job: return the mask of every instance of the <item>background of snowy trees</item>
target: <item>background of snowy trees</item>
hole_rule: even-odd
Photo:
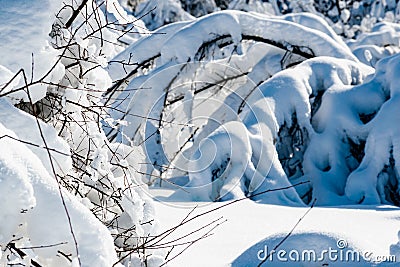
[[[399,8],[396,1],[192,1],[44,1],[16,1],[0,0],[0,86],[0,167],[0,219],[1,263],[52,266],[110,266],[114,264],[160,266],[165,259],[162,237],[157,230],[151,199],[146,194],[147,186],[175,187],[178,194],[189,194],[195,200],[226,200],[247,196],[259,202],[287,205],[307,205],[316,197],[319,205],[400,203],[398,166],[400,129],[397,122],[399,117],[400,63],[398,53],[400,45]],[[284,188],[267,195],[262,191]]]
[[[165,24],[186,19],[203,16],[217,11],[230,9],[231,10],[251,11],[277,15],[282,15],[291,13],[308,12],[321,16],[330,24],[337,34],[350,38],[357,36],[361,32],[370,31],[376,22],[384,20],[390,22],[398,22],[400,9],[397,1],[336,1],[332,0],[310,1],[292,1],[276,0],[268,1],[246,0],[228,0],[216,1],[212,0],[200,1],[183,1],[137,0],[128,0],[126,1],[120,1],[123,6],[138,16],[145,14],[150,12],[150,16],[144,16],[143,20],[148,28],[153,29],[157,28]]]

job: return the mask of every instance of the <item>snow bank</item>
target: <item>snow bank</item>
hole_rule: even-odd
[[[358,206],[315,207],[304,217],[284,243],[277,249],[272,261],[268,261],[260,266],[321,266],[325,263],[334,266],[397,266],[399,262],[398,254],[399,208],[391,206]],[[210,236],[190,246],[181,256],[176,258],[171,264],[177,266],[257,266],[260,262],[256,254],[261,250],[260,258],[266,256],[263,252],[266,245],[269,253],[290,231],[293,227],[306,212],[309,207],[293,207],[259,204],[249,200],[243,200],[214,211],[199,218],[186,227],[179,228],[170,236],[171,240],[191,231],[195,227],[209,223],[217,218],[223,217],[226,221],[215,229]],[[209,202],[197,203],[189,202],[190,198],[179,198],[175,195],[168,196],[173,191],[164,189],[152,189],[152,193],[159,199],[164,194],[163,202],[157,202],[155,206],[162,227],[166,229],[173,226],[185,217],[192,208],[196,206],[193,216],[225,205],[230,202]],[[337,261],[329,260],[329,254],[325,253],[325,259],[318,261],[308,260],[307,254],[304,261],[290,262],[288,253],[292,250],[297,250],[300,254],[309,252],[314,249],[317,254],[330,247],[332,251],[332,259],[337,255]],[[350,258],[346,261],[346,253],[340,261],[340,249],[337,242],[345,246],[344,252],[353,250],[361,253],[359,262]],[[380,256],[392,255],[397,255],[396,262],[384,262],[380,264],[373,260]],[[279,249],[284,249],[287,255],[280,255],[287,258],[288,262],[280,262],[277,258]],[[368,252],[372,261],[366,262],[363,258],[364,252]],[[194,236],[187,237],[187,241],[201,236],[204,232]],[[169,258],[175,255],[173,250]],[[203,260],[193,260],[199,258]]]
[[[43,248],[33,249],[29,252],[36,256],[38,261],[48,266],[68,265],[68,261],[63,257],[57,256],[59,250],[66,254],[71,254],[73,259],[77,257],[75,245],[71,232],[66,210],[69,216],[78,247],[80,259],[82,266],[111,266],[117,259],[114,249],[114,245],[110,233],[104,225],[96,219],[92,213],[65,190],[60,190],[54,177],[50,176],[39,158],[24,144],[14,140],[3,138],[0,141],[2,149],[0,164],[2,168],[0,183],[2,192],[1,196],[3,205],[1,212],[2,217],[1,230],[1,244],[3,248],[16,236],[25,238],[17,241],[17,245],[39,247],[44,245],[63,244]],[[0,124],[1,135],[7,135],[17,138],[14,133]],[[60,193],[62,193],[65,204],[64,208]]]
[[[327,266],[331,265],[338,266],[374,266],[376,265],[368,261],[362,251],[359,249],[347,244],[347,241],[331,233],[310,232],[302,233],[292,234],[288,240],[281,245],[278,249],[274,250],[274,248],[286,235],[274,235],[262,240],[246,250],[237,258],[232,262],[231,267],[237,267],[247,265],[255,266],[265,259],[264,265],[273,266],[297,266]],[[283,253],[278,254],[280,250],[285,252]]]

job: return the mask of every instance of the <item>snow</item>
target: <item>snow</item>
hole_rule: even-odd
[[[237,45],[241,39],[241,35],[239,21],[228,13],[218,13],[217,15],[213,14],[204,17],[184,27],[166,42],[161,50],[161,64],[174,60],[178,63],[183,63],[189,61],[196,53],[202,44],[213,39],[217,36],[227,35],[231,36],[233,43]],[[210,34],[209,25],[214,25],[213,32]],[[179,46],[175,45],[179,42]]]
[[[174,33],[189,23],[187,22],[179,22],[162,27],[149,36],[143,37],[128,47],[119,54],[114,57],[107,67],[107,70],[113,81],[117,81],[121,79],[129,73],[135,68],[137,64],[146,60],[152,58],[158,54],[161,48],[169,37],[170,34]]]
[[[59,250],[73,257],[77,257],[73,239],[70,232],[69,220],[66,213],[67,210],[73,227],[82,266],[109,266],[115,262],[117,258],[113,248],[113,240],[107,228],[97,220],[91,212],[74,198],[64,189],[60,191],[55,178],[50,175],[39,158],[24,144],[14,140],[10,140],[0,139],[2,149],[0,165],[2,169],[0,183],[2,203],[1,216],[2,220],[8,221],[0,227],[2,231],[0,245],[4,248],[8,243],[17,236],[26,237],[21,242],[28,242],[24,244],[35,247],[47,244],[62,244],[62,245],[36,249],[32,250],[46,266],[58,266],[67,264],[66,259],[56,256]],[[8,135],[16,138],[16,134],[0,124],[1,135]],[[60,195],[61,193],[65,202],[65,208]]]
[[[151,0],[147,1],[142,1],[138,3],[134,11],[137,17],[142,17],[143,20],[148,28],[152,30],[159,28],[164,25],[175,22],[192,20],[195,18],[185,11],[178,0]]]
[[[117,20],[120,24],[127,24],[131,23],[136,20],[133,16],[127,14],[127,12],[125,11],[117,0],[110,0],[106,2],[106,9],[107,11],[115,16]]]
[[[398,23],[399,4],[394,1],[356,3],[351,7],[343,1],[322,11],[323,1],[291,1],[289,7],[282,1],[261,2],[236,0],[230,1],[129,0],[89,1],[0,1],[0,265],[35,265],[34,261],[44,266],[160,266],[172,259],[171,266],[253,266],[280,244],[265,264],[280,266],[282,253],[314,251],[319,257],[327,249],[364,253],[358,262],[331,259],[300,261],[290,259],[285,264],[291,266],[397,266],[398,262],[379,262],[379,256],[400,256],[399,204],[400,118],[400,27]],[[188,249],[179,254],[186,243]],[[358,14],[370,14],[357,19]]]
[[[186,26],[168,40],[161,51],[161,62],[165,63],[171,60],[176,60],[177,63],[183,63],[191,59],[191,55],[195,55],[202,44],[207,42],[218,36],[222,36],[227,35],[231,36],[233,42],[238,47],[238,42],[242,39],[241,34],[253,36],[258,36],[267,39],[282,41],[281,32],[287,32],[290,27],[293,34],[284,36],[285,41],[297,46],[309,46],[314,53],[320,55],[334,55],[339,58],[356,59],[342,41],[336,42],[339,38],[331,39],[334,35],[332,31],[326,30],[330,37],[320,31],[317,31],[307,27],[307,23],[303,26],[299,24],[277,18],[245,13],[241,12],[229,11],[212,14],[204,17]],[[313,24],[321,24],[323,29],[328,29],[325,23],[314,18]],[[212,34],[210,32],[209,25],[214,25]],[[307,44],[302,42],[301,40],[307,40]],[[325,49],[320,49],[323,43]],[[181,44],[178,46],[174,45],[177,43]],[[269,31],[264,31],[267,27]]]
[[[223,200],[244,197],[243,178],[251,157],[251,151],[250,142],[246,128],[241,124],[237,122],[230,122],[223,125],[202,141],[198,149],[193,155],[189,164],[189,177],[190,181],[187,186],[191,189],[196,188],[198,192],[190,192],[195,199],[206,201],[210,200],[214,201],[219,199]],[[220,173],[221,179],[215,180],[216,175],[212,172],[217,169]]]
[[[379,184],[380,180],[385,178],[378,176],[386,163],[388,165],[391,152],[395,160],[400,160],[399,156],[399,128],[389,118],[393,115],[396,119],[400,115],[398,110],[400,89],[398,79],[400,71],[400,66],[398,62],[399,55],[388,57],[382,60],[378,63],[377,70],[375,77],[384,94],[390,94],[390,99],[382,105],[375,121],[371,121],[369,126],[370,132],[368,136],[365,150],[366,156],[354,173],[352,173],[348,179],[345,194],[358,201],[363,198],[365,203],[378,203],[383,194],[371,185]],[[368,179],[373,179],[368,182],[365,181]],[[376,82],[373,79],[371,83]]]
[[[0,198],[2,204],[2,208],[0,214],[3,222],[8,222],[6,223],[1,223],[0,230],[1,233],[0,238],[0,244],[6,244],[11,240],[16,232],[18,227],[23,220],[21,212],[23,210],[28,210],[35,206],[36,202],[33,193],[33,189],[27,176],[26,170],[19,168],[19,164],[10,157],[6,155],[11,152],[9,146],[2,146],[3,153],[1,153],[0,167],[2,171],[0,178],[1,191]],[[13,135],[13,133],[9,131],[7,132],[3,125],[0,125],[2,129],[3,134],[5,133]],[[12,190],[12,194],[10,194],[10,190]],[[3,152],[9,152],[6,154]]]
[[[49,42],[49,33],[51,32],[55,14],[61,7],[62,1],[29,1],[25,0],[16,2],[11,0],[2,0],[0,12],[0,46],[1,70],[0,86],[3,87],[4,83],[10,78],[10,74],[4,77],[4,71],[10,70],[14,74],[22,68],[25,70],[27,81],[36,81],[45,77],[44,81],[57,83],[63,75],[65,69],[59,64],[55,65],[58,59],[58,51],[52,48]],[[33,103],[37,101],[45,96],[47,89],[47,84],[39,83],[29,87]],[[29,101],[27,94],[21,90],[9,95],[16,101],[20,100]],[[25,85],[22,75],[19,75],[19,83],[17,82],[12,86],[5,88],[2,94]],[[49,66],[55,66],[51,73],[46,77]],[[47,8],[43,9],[44,4]]]
[[[172,266],[256,266],[260,261],[257,257],[258,250],[264,250],[265,245],[271,250],[287,235],[298,221],[307,211],[310,207],[294,207],[258,204],[250,200],[243,200],[217,210],[196,219],[186,226],[176,230],[170,239],[180,236],[195,228],[199,227],[221,217],[226,221],[212,231],[213,235],[205,238],[192,245],[180,256],[173,261]],[[387,256],[394,252],[398,239],[398,220],[400,211],[397,207],[387,206],[337,206],[333,207],[313,207],[301,221],[287,240],[276,250],[283,249],[289,253],[291,249],[301,251],[314,249],[317,253],[330,248],[338,250],[337,241],[344,240],[347,244],[347,249],[362,252],[369,252],[376,256]],[[161,224],[161,229],[167,229],[177,224],[190,212],[193,207],[198,206],[189,218],[221,206],[230,202],[188,202],[187,198],[177,197],[171,193],[176,190],[160,189],[152,189],[151,194],[160,201],[155,205]],[[360,262],[331,261],[327,261],[313,262],[288,262],[283,264],[291,266],[320,266],[324,263],[334,266],[373,266],[377,263],[364,262],[362,256]],[[283,262],[277,261],[275,253],[275,261],[268,261],[262,266],[282,266]],[[196,235],[186,239],[186,241],[196,239]],[[178,253],[179,249],[175,248],[170,254]],[[396,266],[396,263],[387,263],[388,266]],[[207,230],[198,234],[199,238]],[[386,266],[386,262],[378,266]]]
[[[68,144],[62,139],[58,137],[54,128],[40,120],[39,119],[40,129],[37,125],[36,119],[32,116],[12,106],[5,98],[0,99],[0,122],[16,134],[18,139],[31,144],[30,148],[41,161],[49,173],[53,173],[46,146],[49,150],[52,159],[56,173],[68,173],[72,166],[72,161],[70,155],[70,150]],[[43,137],[46,141],[46,145],[43,140],[41,134],[43,134]]]

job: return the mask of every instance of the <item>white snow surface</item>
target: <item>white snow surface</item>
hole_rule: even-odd
[[[74,197],[65,190],[58,187],[56,179],[47,171],[42,162],[25,144],[8,138],[1,138],[0,143],[2,150],[0,154],[0,162],[1,170],[0,183],[2,206],[0,217],[2,221],[8,223],[1,223],[1,231],[0,246],[4,247],[16,236],[24,236],[26,244],[33,247],[56,244],[63,244],[43,248],[33,249],[33,253],[37,256],[39,260],[47,266],[65,266],[69,263],[65,258],[57,256],[59,250],[67,254],[71,254],[73,259],[77,257],[74,239],[70,231],[69,220],[72,225],[79,251],[81,266],[110,266],[117,261],[112,237],[106,227],[94,217],[92,213]],[[6,135],[17,138],[16,134],[0,123],[0,136]],[[61,193],[65,203],[65,207],[62,200]]]
[[[249,200],[243,200],[227,206],[195,219],[187,225],[177,229],[170,238],[177,237],[221,217],[226,221],[212,231],[213,235],[205,238],[192,245],[180,256],[171,262],[172,266],[255,266],[261,262],[257,257],[258,252],[268,246],[268,253],[294,228],[290,236],[276,251],[283,249],[287,252],[285,257],[289,259],[288,253],[293,249],[301,253],[306,250],[314,250],[319,258],[323,250],[340,250],[337,244],[341,239],[347,245],[344,251],[357,251],[362,255],[368,252],[370,260],[375,260],[380,256],[396,255],[397,262],[374,262],[365,260],[360,256],[360,261],[342,260],[330,260],[327,254],[322,261],[279,261],[275,253],[272,261],[268,260],[263,266],[321,266],[325,264],[332,266],[397,266],[400,255],[397,235],[399,230],[400,209],[392,206],[348,206],[314,207],[305,215],[309,207],[295,207],[259,204]],[[176,225],[196,206],[195,211],[188,217],[191,218],[201,213],[223,206],[230,202],[190,202],[190,198],[186,198],[176,194],[174,190],[162,189],[153,189],[149,192],[159,201],[154,204],[161,223],[161,229],[167,229]],[[196,239],[206,232],[205,230],[196,235],[186,238],[180,242]],[[180,251],[182,247],[173,249],[171,257]],[[296,227],[294,227],[303,215],[304,217]],[[341,252],[337,252],[338,258]]]
[[[54,128],[40,120],[37,121],[33,116],[16,108],[9,103],[6,99],[2,98],[0,101],[0,122],[17,135],[17,138],[23,142],[28,142],[30,150],[41,160],[46,169],[49,173],[53,172],[47,149],[48,147],[54,166],[54,172],[61,174],[67,174],[72,167],[72,161],[70,155],[70,149],[66,141],[57,136],[57,134]],[[46,143],[42,140],[46,140]]]
[[[54,68],[44,81],[57,83],[62,77],[64,73],[64,67],[60,64],[55,65],[58,59],[59,52],[52,48],[49,42],[50,39],[49,34],[52,29],[52,25],[55,19],[55,15],[62,6],[62,1],[58,0],[36,0],[32,1],[26,0],[17,1],[9,0],[0,0],[0,70],[0,89],[11,77],[10,72],[14,74],[22,68],[25,72],[28,83],[32,81],[37,81],[46,75],[49,70],[49,67],[54,65]],[[44,97],[47,91],[47,85],[41,83],[37,83],[29,88],[33,103]],[[17,81],[4,89],[1,94],[7,92],[25,85],[22,75],[19,75]],[[27,94],[20,90],[9,96],[16,101],[20,100],[29,101]]]

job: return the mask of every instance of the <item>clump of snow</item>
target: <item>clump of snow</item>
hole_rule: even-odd
[[[184,63],[191,59],[196,53],[202,44],[213,39],[217,36],[228,34],[231,37],[234,44],[238,45],[241,37],[239,22],[236,18],[228,13],[219,13],[206,16],[184,27],[165,43],[161,51],[161,60],[162,64],[175,59],[177,63]],[[211,33],[210,31],[210,25],[214,25]],[[179,46],[175,45],[179,42]]]
[[[251,148],[248,133],[245,127],[240,122],[228,122],[216,130],[201,142],[200,146],[192,156],[189,166],[190,181],[187,186],[192,188],[199,192],[193,192],[194,197],[204,201],[226,199],[239,198],[244,196],[244,178],[242,178],[250,161],[251,155]]]

